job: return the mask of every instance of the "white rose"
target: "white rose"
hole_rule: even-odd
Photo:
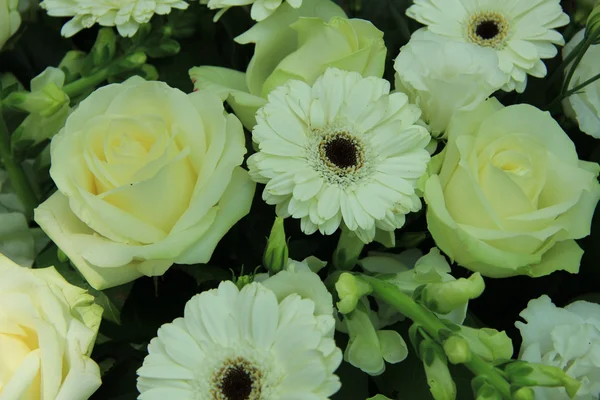
[[[413,34],[408,44],[402,47],[394,65],[396,72],[396,90],[407,93],[411,102],[416,104],[423,110],[422,118],[430,126],[433,136],[439,136],[445,132],[451,117],[458,110],[473,109],[506,83],[508,77],[497,68],[498,58],[494,49],[475,46],[468,43],[458,42],[421,28]]]
[[[596,138],[600,138],[600,80],[596,80],[563,101],[564,113],[578,122],[581,131]],[[600,45],[591,45],[581,60],[574,73],[569,85],[569,90],[593,77],[600,72],[598,68],[600,57]],[[566,58],[583,39],[585,32],[585,28],[576,34],[566,45],[563,50],[563,58]]]
[[[21,23],[21,17],[18,10],[19,0],[0,0],[0,50],[8,40],[18,29]]]
[[[147,82],[136,76],[121,84],[109,85],[95,91],[72,112],[61,132],[52,139],[51,148],[52,164],[50,173],[59,190],[35,210],[35,221],[65,253],[94,288],[103,289],[131,281],[143,275],[152,276],[162,275],[174,263],[186,264],[207,263],[220,240],[237,221],[249,212],[255,187],[247,172],[240,167],[246,150],[242,125],[235,116],[225,113],[221,100],[215,95],[199,91],[188,95],[161,82]]]
[[[101,384],[99,366],[89,357],[94,344],[101,318],[102,308],[93,303],[93,297],[84,290],[68,284],[53,267],[41,269],[29,269],[20,267],[0,254],[0,400],[87,400]]]
[[[600,393],[600,305],[584,301],[577,301],[563,308],[556,307],[548,296],[544,295],[539,298],[530,301],[526,309],[519,315],[528,323],[518,322],[514,323],[520,331],[523,339],[520,355],[520,359],[531,362],[555,366],[564,370],[567,375],[580,381],[582,384],[575,398],[581,400],[599,399]],[[569,398],[564,388],[539,388],[535,388],[536,400],[568,400]]]

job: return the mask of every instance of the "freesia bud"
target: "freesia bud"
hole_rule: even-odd
[[[464,326],[460,326],[460,335],[467,341],[472,352],[478,355],[486,361],[491,362],[498,360],[507,360],[512,358],[513,352],[513,345],[511,340],[504,331],[500,332],[494,329],[486,328],[477,329]]]
[[[70,101],[68,97],[55,83],[51,82],[44,86],[41,90],[29,93],[27,92],[12,92],[5,100],[5,104],[11,107],[20,109],[26,112],[38,114],[44,117],[48,117],[54,114]]]
[[[117,36],[112,28],[104,27],[99,30],[95,43],[90,52],[94,66],[98,66],[105,65],[113,59],[116,53],[117,41]]]
[[[487,377],[483,376],[478,376],[473,379],[471,384],[474,394],[475,400],[502,400],[503,398],[500,392],[492,385],[487,381]]]
[[[587,20],[586,27],[586,36],[592,38],[592,44],[600,44],[600,0],[598,0],[595,5],[590,14]]]
[[[453,335],[443,342],[443,347],[444,351],[449,361],[453,364],[460,364],[465,363],[470,361],[472,357],[468,342],[460,336]]]
[[[419,346],[419,353],[423,363],[430,390],[435,400],[452,400],[456,399],[456,386],[453,380],[447,365],[447,359],[442,348],[432,340],[428,339],[421,342]]]
[[[535,400],[535,393],[532,388],[526,387],[521,387],[513,392],[512,395],[512,399],[515,400]]]
[[[289,255],[284,226],[284,219],[281,217],[277,217],[272,227],[263,256],[263,266],[272,274],[276,274],[285,268],[288,262]]]
[[[421,294],[421,299],[429,309],[437,313],[444,314],[448,313],[472,299],[479,297],[483,292],[485,288],[485,284],[483,279],[479,273],[475,273],[467,279],[463,278],[453,281],[432,283],[426,284]]]
[[[579,389],[581,383],[575,379],[569,376],[560,368],[553,366],[541,364],[531,363],[523,361],[516,361],[509,364],[505,367],[505,371],[509,380],[514,384],[520,386],[564,387],[571,398],[573,398]]]
[[[347,314],[353,311],[356,307],[360,298],[372,292],[372,288],[369,284],[349,273],[342,273],[338,279],[335,285],[336,290],[340,299],[337,305],[338,310],[343,314]]]

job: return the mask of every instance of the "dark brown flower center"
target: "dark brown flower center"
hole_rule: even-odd
[[[251,377],[245,369],[239,366],[235,366],[227,371],[226,375],[223,378],[221,385],[222,394],[229,400],[248,400],[253,388],[253,381]]]
[[[222,368],[217,371],[214,376],[215,384],[212,391],[213,396],[211,400],[259,400],[261,396],[261,386],[262,374],[253,364],[242,358],[227,360]]]
[[[329,134],[324,136],[319,146],[320,157],[325,166],[332,172],[340,176],[345,175],[362,167],[364,162],[364,150],[359,140],[353,136],[346,132],[338,132],[340,133]]]
[[[492,47],[497,49],[501,49],[505,46],[509,32],[509,23],[501,14],[494,12],[481,12],[471,15],[467,24],[467,35],[469,40],[473,43],[486,47]]]
[[[488,21],[483,21],[479,23],[476,27],[476,34],[481,38],[485,40],[489,40],[495,38],[500,32],[498,25],[495,21],[487,20]]]

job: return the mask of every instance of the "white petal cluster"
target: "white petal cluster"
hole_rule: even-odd
[[[458,110],[472,109],[489,97],[492,93],[501,88],[509,79],[497,67],[499,58],[493,49],[475,46],[435,34],[425,29],[420,29],[413,34],[408,44],[403,47],[395,61],[396,79],[396,89],[408,94],[410,101],[417,104],[423,112],[422,118],[429,126],[433,136],[439,136],[444,133],[453,114]]]
[[[575,399],[585,400],[599,399],[600,393],[600,305],[584,301],[577,301],[563,308],[556,307],[548,296],[544,295],[539,298],[530,301],[526,309],[519,315],[528,323],[516,322],[516,326],[521,332],[523,340],[521,350],[520,359],[531,362],[555,366],[564,370],[566,374],[580,381],[582,385],[577,393]],[[536,394],[536,399],[555,400],[568,400],[569,398],[564,388],[535,388]]]
[[[162,326],[148,348],[149,353],[138,373],[139,399],[232,399],[237,398],[271,400],[282,399],[300,399],[325,400],[338,391],[341,385],[338,377],[333,374],[341,362],[342,356],[333,339],[335,322],[332,315],[331,298],[328,313],[319,314],[312,299],[293,293],[282,298],[263,284],[255,282],[245,286],[240,290],[230,281],[220,283],[218,288],[196,295],[187,303],[183,317]],[[279,291],[283,290],[280,282],[275,285]]]
[[[421,202],[415,191],[417,181],[425,172],[430,156],[425,148],[432,138],[424,127],[415,124],[420,116],[420,110],[415,105],[409,104],[407,95],[401,92],[389,94],[390,86],[387,81],[373,77],[364,78],[357,73],[330,68],[311,86],[301,81],[291,80],[270,93],[267,104],[257,114],[257,124],[253,130],[253,140],[260,150],[249,158],[248,164],[252,178],[257,182],[266,183],[262,198],[269,204],[275,205],[278,216],[301,218],[301,229],[308,235],[318,230],[327,235],[334,233],[342,222],[365,243],[372,241],[377,229],[391,232],[403,226],[406,214],[420,210]]]
[[[569,16],[563,12],[559,0],[482,0],[478,1],[466,0],[415,0],[413,5],[407,9],[407,15],[427,26],[428,30],[439,35],[450,37],[454,40],[473,44],[478,47],[486,47],[494,49],[498,56],[498,68],[511,79],[503,86],[503,90],[523,92],[526,86],[528,74],[540,78],[546,76],[547,71],[542,59],[553,58],[557,53],[556,45],[564,45],[564,38],[555,29],[569,23]]]
[[[50,16],[61,17],[74,17],[64,25],[61,32],[64,37],[71,37],[83,29],[88,28],[97,23],[102,26],[116,26],[119,33],[125,37],[131,37],[136,33],[140,25],[149,22],[154,14],[165,15],[170,13],[173,8],[185,10],[189,4],[182,0],[44,0],[40,5]]]
[[[211,9],[221,9],[215,16],[215,20],[219,19],[222,14],[230,8],[234,6],[239,6],[252,5],[250,14],[252,19],[256,21],[262,21],[271,15],[276,9],[282,5],[283,0],[200,0],[200,4],[206,4]],[[302,4],[302,0],[285,0],[292,7],[298,9]]]
[[[596,80],[569,97],[563,102],[565,114],[577,120],[580,130],[596,138],[600,138],[600,80]],[[568,89],[572,89],[592,78],[600,72],[599,66],[600,54],[600,45],[592,45],[587,51],[576,68]],[[585,29],[578,32],[566,45],[563,52],[563,57],[567,57],[584,38],[585,33]]]

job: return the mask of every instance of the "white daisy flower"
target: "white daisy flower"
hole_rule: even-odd
[[[44,0],[40,5],[50,16],[61,17],[74,17],[62,27],[61,34],[65,37],[70,37],[85,28],[89,28],[97,23],[103,26],[116,26],[120,36],[131,37],[136,33],[140,25],[149,22],[154,14],[165,15],[170,13],[172,8],[185,10],[189,4],[182,0]]]
[[[425,172],[430,156],[425,149],[431,138],[425,127],[415,125],[421,113],[417,106],[408,103],[408,97],[403,93],[389,94],[390,86],[386,80],[373,77],[364,78],[358,73],[329,68],[311,87],[302,81],[291,80],[268,95],[268,102],[257,114],[257,124],[253,130],[253,140],[260,150],[247,160],[251,176],[256,182],[266,183],[262,198],[269,204],[275,205],[278,216],[300,218],[302,231],[310,235],[317,230],[328,235],[336,231],[342,222],[365,243],[372,241],[377,228],[387,231],[393,231],[403,226],[406,214],[420,210],[421,202],[415,191],[416,182]]]
[[[214,18],[215,21],[219,19],[227,10],[233,6],[237,6],[252,5],[250,13],[253,20],[258,21],[262,21],[271,15],[277,8],[281,6],[284,1],[282,0],[200,0],[200,3],[208,6],[210,10],[219,9],[221,10],[217,13]],[[292,7],[298,9],[302,4],[302,0],[287,0],[286,2]]]
[[[527,74],[540,78],[546,76],[547,71],[542,59],[553,58],[557,53],[556,45],[564,45],[564,37],[554,29],[569,24],[569,16],[563,12],[559,0],[445,0],[441,1],[431,0],[415,0],[413,5],[406,10],[408,16],[426,25],[430,31],[461,41],[495,49],[498,55],[498,67],[511,78],[502,90],[523,92],[527,82]]]
[[[335,321],[332,314],[315,314],[315,302],[294,293],[278,301],[275,293],[256,281],[239,289],[230,281],[220,283],[218,288],[194,296],[186,305],[183,317],[162,326],[148,348],[149,353],[138,373],[139,400],[177,399],[182,400],[297,400],[325,400],[338,391],[341,385],[338,377],[333,374],[341,362],[342,356],[333,339]]]

